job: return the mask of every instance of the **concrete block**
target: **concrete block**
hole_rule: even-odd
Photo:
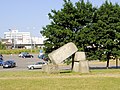
[[[50,73],[58,73],[59,71],[58,65],[44,65],[42,68],[43,72]]]
[[[87,60],[83,61],[85,60],[81,60],[79,63],[80,68],[79,66],[80,72],[81,73],[89,73],[89,65]]]
[[[86,60],[85,52],[76,52],[75,54],[74,61]]]
[[[73,71],[76,72],[80,72],[80,67],[79,62],[74,62],[74,64]]]
[[[48,55],[51,61],[55,64],[59,64],[69,57],[77,51],[78,49],[74,43],[71,42],[66,44],[54,51],[49,54]]]
[[[75,61],[74,64],[73,71],[76,72],[85,73],[89,73],[89,67],[88,62],[89,61],[85,60],[86,61],[82,60],[78,62]]]

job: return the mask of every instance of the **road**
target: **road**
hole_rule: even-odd
[[[12,68],[2,68],[4,67],[0,66],[0,71],[15,71],[24,70],[28,70],[27,66],[35,63],[39,61],[43,61],[42,60],[38,58],[38,54],[31,54],[35,57],[33,58],[24,58],[18,57],[18,54],[14,54],[16,55],[3,55],[3,60],[5,61],[10,60],[14,60],[16,63],[16,67]],[[70,70],[71,66],[67,65],[61,65],[60,64],[59,69]],[[41,69],[34,69],[36,70],[40,70],[41,72]]]
[[[38,58],[38,54],[33,54],[34,58],[24,58],[18,57],[18,54],[14,54],[16,55],[3,55],[3,57],[4,61],[9,60],[14,60],[16,63],[16,67],[14,68],[6,68],[4,69],[1,65],[0,67],[0,71],[9,71],[10,70],[14,71],[18,70],[16,71],[21,70],[28,70],[27,66],[35,63],[41,60],[41,59]],[[100,68],[106,68],[106,62],[93,61],[89,61],[89,67],[95,69],[93,68],[97,69],[96,68],[102,69]],[[70,70],[71,66],[71,65],[66,66],[68,65],[62,65],[58,67],[60,68],[58,69]],[[115,67],[115,61],[113,62],[112,60],[112,64],[110,61],[110,67]],[[38,70],[42,70],[40,69],[35,69]],[[119,64],[120,65],[120,61]],[[120,66],[118,67],[120,68]]]
[[[27,66],[35,63],[41,60],[39,59],[37,54],[33,54],[34,58],[24,58],[18,57],[18,54],[14,55],[3,55],[3,60],[5,61],[10,60],[14,60],[16,63],[16,67],[12,68],[7,68],[3,69],[1,65],[0,67],[0,71],[6,70],[4,71],[13,70],[28,70],[27,67]]]

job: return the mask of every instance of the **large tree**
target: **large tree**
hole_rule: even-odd
[[[45,50],[46,52],[50,52],[69,42],[74,42],[80,50],[84,50],[84,48],[82,42],[84,40],[78,39],[79,37],[79,31],[80,33],[82,29],[90,24],[92,21],[93,16],[96,9],[97,8],[94,8],[90,2],[85,3],[84,0],[81,0],[75,3],[75,5],[69,0],[64,0],[63,8],[62,9],[57,11],[55,10],[51,10],[51,13],[48,14],[50,19],[51,19],[51,24],[46,26],[47,27],[43,27],[43,31],[41,31],[42,35],[46,37],[48,39],[45,42]]]
[[[109,60],[111,55],[116,56],[114,57],[118,58],[116,57],[120,55],[120,6],[117,4],[113,5],[111,2],[105,1],[105,3],[103,3],[100,7],[94,14],[93,21],[90,25],[91,26],[88,26],[82,30],[83,31],[79,33],[84,35],[82,36],[81,34],[80,37],[83,41],[84,40],[85,45],[87,46],[89,46],[87,45],[92,46],[92,51],[90,48],[88,55],[88,57],[92,57],[93,59],[93,57],[97,59],[99,58],[100,59],[106,59],[108,61],[107,63],[107,67],[109,66]],[[82,34],[85,33],[87,34]]]
[[[111,54],[115,56],[116,58],[120,53],[120,29],[120,6],[117,4],[113,4],[110,2],[106,1],[98,8],[93,7],[91,3],[90,2],[86,2],[86,3],[82,0],[79,1],[74,4],[69,0],[64,0],[63,8],[62,9],[57,11],[55,10],[51,10],[51,13],[48,14],[50,19],[51,19],[51,24],[43,28],[43,31],[41,31],[42,35],[46,37],[47,38],[45,42],[45,50],[46,52],[50,52],[58,48],[68,42],[74,42],[77,46],[79,50],[82,50],[88,52],[87,55],[89,58],[90,59],[103,59],[102,57],[107,60]]]
[[[101,6],[97,12],[97,22],[93,24],[93,29],[96,30],[95,36],[96,35],[97,35],[96,40],[96,41],[99,45],[103,45],[102,50],[102,52],[106,53],[107,57],[106,56],[108,63],[107,61],[107,66],[108,68],[109,64],[110,55],[114,55],[117,58],[118,55],[120,55],[120,6],[117,4],[113,5],[111,2],[105,1],[105,3]]]

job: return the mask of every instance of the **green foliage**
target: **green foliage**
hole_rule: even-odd
[[[45,46],[45,51],[48,53],[52,51],[69,42],[73,42],[79,47],[83,50],[83,45],[81,44],[81,40],[79,38],[79,33],[84,27],[90,23],[92,19],[93,13],[95,10],[95,8],[93,8],[91,3],[88,2],[86,3],[82,0],[75,3],[75,7],[70,0],[64,0],[65,3],[64,4],[62,9],[57,11],[55,10],[51,10],[51,13],[48,14],[50,19],[51,19],[51,24],[46,26],[47,27],[43,27],[43,31],[41,31],[42,35],[46,37],[48,39],[44,42]]]
[[[49,53],[50,52],[69,42],[71,42],[75,43],[80,51],[85,51],[88,59],[92,60],[95,59],[103,60],[107,60],[107,56],[108,52],[111,52],[112,55],[116,57],[118,57],[120,50],[120,7],[118,4],[114,4],[114,5],[110,2],[107,1],[107,0],[98,8],[93,7],[91,3],[90,2],[86,2],[86,3],[82,0],[79,1],[74,4],[69,0],[64,0],[64,2],[63,6],[60,10],[56,11],[57,10],[51,10],[51,13],[48,14],[51,21],[51,24],[50,24],[45,27],[43,27],[43,31],[40,33],[48,39],[44,42],[45,44],[45,52]],[[92,48],[87,48],[89,46]]]
[[[0,50],[5,50],[6,48],[5,44],[2,44],[2,42],[0,42]]]
[[[0,50],[0,54],[19,54],[20,52],[24,52],[35,53],[39,53],[39,50],[37,49],[35,49],[31,51],[31,49],[7,49],[5,50]]]
[[[67,64],[68,65],[72,63],[72,60],[70,56],[69,59],[68,57],[65,61],[64,59],[64,64]]]
[[[119,55],[118,51],[120,48],[120,41],[119,43],[120,39],[120,29],[118,29],[120,25],[120,15],[119,17],[120,11],[120,6],[117,4],[114,5],[110,2],[109,4],[107,0],[96,12],[97,13],[96,17],[96,21],[94,22],[93,23],[90,29],[91,29],[92,32],[93,30],[94,36],[93,34],[91,38],[95,38],[89,41],[92,41],[92,43],[99,46],[98,49],[102,50],[101,56],[104,56],[103,54],[105,53],[103,52],[111,52],[112,55],[117,56]],[[102,45],[104,47],[99,47]]]

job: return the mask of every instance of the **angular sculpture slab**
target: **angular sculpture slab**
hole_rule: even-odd
[[[71,42],[66,44],[54,51],[49,54],[48,55],[51,61],[55,64],[59,64],[69,57],[77,51],[78,49],[74,43]]]
[[[75,54],[74,61],[86,60],[85,52],[76,52]]]

